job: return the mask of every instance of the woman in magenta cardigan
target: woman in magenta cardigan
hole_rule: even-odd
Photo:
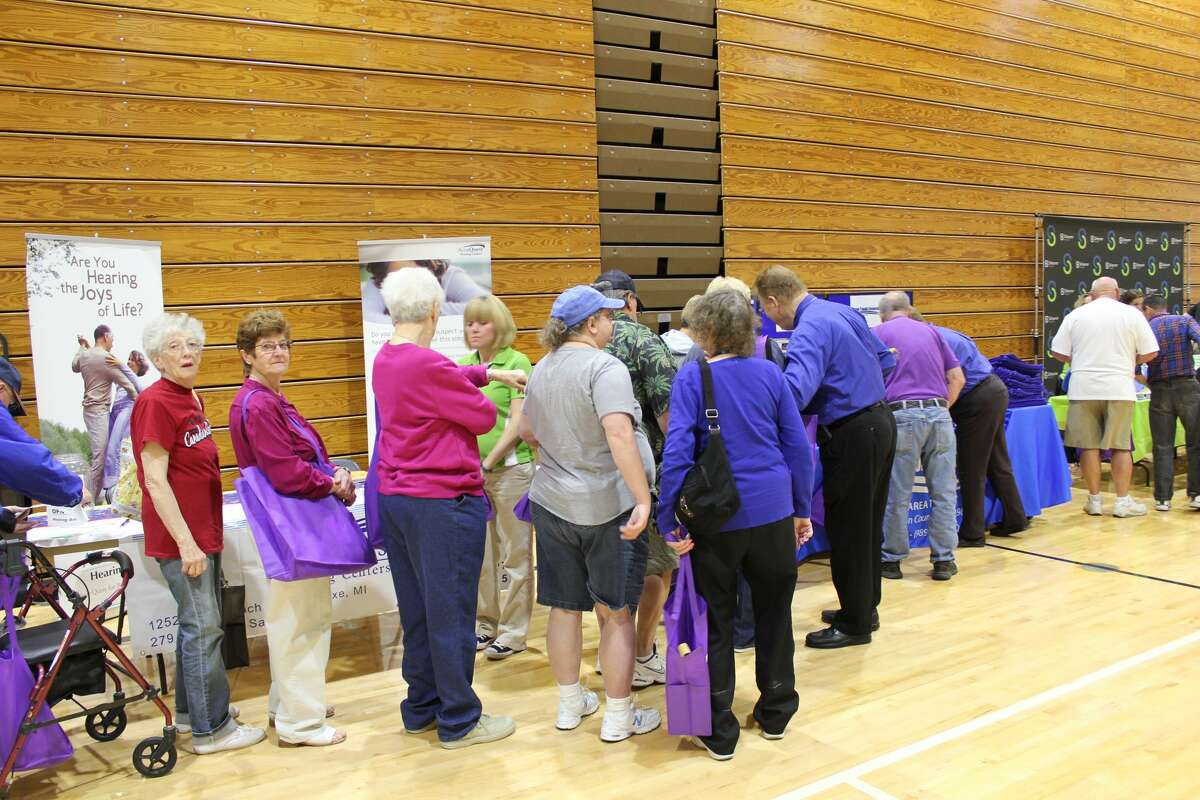
[[[478,581],[482,564],[488,515],[477,437],[493,429],[496,417],[495,405],[479,390],[493,379],[519,386],[525,382],[524,372],[496,370],[483,366],[460,366],[430,348],[445,295],[436,278],[425,268],[404,268],[389,274],[382,283],[382,294],[394,326],[393,336],[381,349],[373,363],[372,384],[379,417],[376,464],[379,492],[379,519],[391,569],[404,636],[402,672],[409,691],[400,708],[405,730],[416,735],[436,728],[442,747],[455,748],[499,740],[516,730],[511,718],[481,714],[481,702],[472,689]]]
[[[239,468],[257,467],[279,494],[316,500],[333,494],[349,505],[355,500],[355,487],[348,469],[333,469],[320,436],[283,395],[280,384],[290,365],[289,326],[280,312],[261,310],[249,313],[238,326],[237,344],[247,377],[230,408],[230,434]],[[326,705],[325,673],[330,649],[332,606],[328,578],[293,581],[270,580],[266,619],[272,681],[269,696],[269,714],[276,726],[281,746],[331,746],[345,741],[345,734],[324,722],[333,712]]]

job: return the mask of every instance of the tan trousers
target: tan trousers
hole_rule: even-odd
[[[517,650],[525,649],[533,602],[532,551],[532,526],[514,517],[513,507],[529,489],[534,470],[532,463],[497,468],[485,476],[485,488],[495,512],[495,519],[488,522],[483,565],[479,584],[476,632],[496,639],[497,644]]]
[[[105,408],[83,407],[83,421],[88,434],[91,450],[90,477],[87,486],[98,504],[102,502],[103,490],[103,481],[109,434],[109,410]]]
[[[290,582],[270,580],[266,616],[271,678],[269,694],[269,711],[275,715],[277,731],[281,740],[292,743],[302,742],[321,732],[326,720],[326,671],[330,648],[332,608],[329,578],[315,578]]]

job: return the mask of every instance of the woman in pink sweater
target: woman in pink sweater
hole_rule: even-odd
[[[379,418],[376,469],[379,489],[379,519],[390,563],[404,635],[402,673],[409,689],[401,708],[405,731],[415,734],[437,729],[442,747],[455,748],[499,740],[516,730],[511,718],[481,714],[481,703],[472,688],[478,582],[484,553],[487,514],[477,437],[493,428],[497,409],[478,389],[493,380],[520,385],[526,380],[523,372],[491,370],[484,366],[461,367],[430,348],[445,293],[427,269],[404,268],[388,275],[381,288],[395,331],[374,360],[372,382]]]

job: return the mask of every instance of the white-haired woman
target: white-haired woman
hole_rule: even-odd
[[[382,294],[394,326],[393,336],[379,351],[373,364],[372,383],[379,419],[376,461],[379,497],[379,518],[391,568],[404,635],[402,673],[409,689],[400,709],[406,732],[420,733],[436,728],[442,747],[455,748],[499,740],[516,730],[512,718],[486,715],[472,687],[475,650],[475,618],[488,515],[477,438],[494,428],[496,407],[479,389],[495,379],[523,385],[524,374],[473,366],[460,366],[430,348],[445,295],[435,276],[427,269],[410,267],[388,274],[382,285]]]
[[[237,709],[230,705],[230,688],[221,654],[220,559],[223,546],[222,497],[218,455],[202,399],[195,390],[205,337],[201,322],[184,314],[163,314],[148,323],[144,331],[144,350],[161,375],[161,379],[139,394],[131,416],[131,440],[143,494],[142,519],[146,555],[156,558],[178,607],[176,707],[178,729],[192,734],[192,751],[202,755],[249,746],[263,740],[265,731],[236,723]]]

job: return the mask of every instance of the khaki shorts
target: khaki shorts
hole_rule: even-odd
[[[666,543],[658,532],[652,518],[647,527],[647,532],[649,536],[648,549],[648,555],[646,564],[645,575],[658,575],[675,570],[678,566],[679,560],[677,555]]]
[[[1130,450],[1132,446],[1131,438],[1134,401],[1098,400],[1070,400],[1064,441],[1067,446],[1090,450]]]

